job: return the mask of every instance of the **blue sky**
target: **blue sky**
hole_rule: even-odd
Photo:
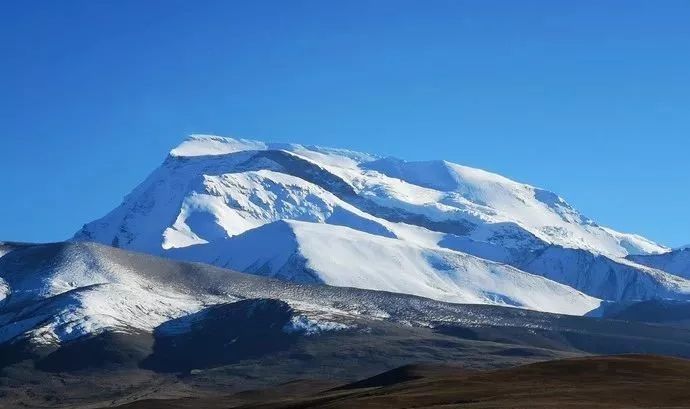
[[[5,1],[0,12],[0,216],[0,240],[51,241],[69,238],[82,224],[105,214],[162,161],[168,151],[190,133],[207,133],[350,148],[411,159],[442,158],[492,171],[557,192],[585,214],[608,226],[645,235],[670,246],[690,243],[690,23],[690,1],[490,1],[199,1]]]

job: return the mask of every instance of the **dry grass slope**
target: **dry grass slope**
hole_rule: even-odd
[[[510,408],[690,408],[690,360],[646,355],[617,356],[591,357],[556,360],[491,371],[467,371],[458,367],[434,365],[415,365],[403,367],[356,383],[324,390],[325,384],[303,382],[277,388],[268,393],[245,393],[246,401],[239,395],[223,398],[152,401],[142,401],[126,406],[127,409],[182,408],[202,407],[209,408],[222,408],[235,407],[268,409],[273,408]]]

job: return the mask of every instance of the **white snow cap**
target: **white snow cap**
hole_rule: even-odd
[[[267,148],[266,144],[261,142],[243,139],[235,139],[210,135],[193,134],[177,147],[170,151],[170,156],[187,157],[211,155],[221,155],[235,152],[251,150],[262,150]]]

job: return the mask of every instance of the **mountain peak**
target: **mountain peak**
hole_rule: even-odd
[[[243,151],[254,150],[262,150],[268,148],[265,143],[258,141],[246,139],[238,139],[213,135],[199,134],[192,134],[179,145],[170,151],[170,155],[176,157],[188,157],[214,155],[220,155]]]

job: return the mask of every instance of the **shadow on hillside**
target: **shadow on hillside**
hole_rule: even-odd
[[[283,301],[271,299],[250,299],[228,304],[215,305],[190,315],[169,321],[155,329],[153,352],[140,363],[141,368],[162,372],[188,372],[193,369],[201,369],[230,364],[247,359],[286,349],[296,341],[298,335],[287,333],[284,329],[290,322],[294,314],[292,308]]]

